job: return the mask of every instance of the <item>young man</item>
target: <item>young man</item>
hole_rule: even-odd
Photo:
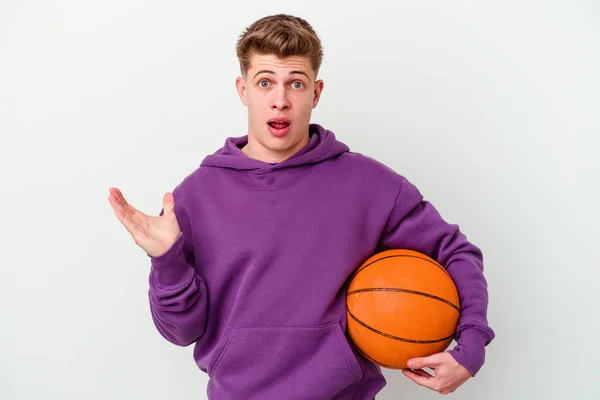
[[[149,285],[150,308],[158,331],[170,342],[184,347],[194,343],[194,357],[198,367],[209,375],[208,396],[212,399],[372,399],[387,384],[379,368],[358,354],[346,338],[346,286],[350,275],[369,256],[387,249],[399,248],[417,250],[438,260],[452,276],[459,291],[462,309],[454,349],[425,358],[414,359],[403,373],[415,382],[444,394],[453,391],[482,368],[485,348],[495,335],[487,323],[488,294],[480,250],[468,241],[455,225],[447,224],[413,184],[379,162],[352,151],[330,131],[309,121],[323,90],[323,81],[316,80],[322,57],[321,43],[310,25],[300,18],[276,14],[253,23],[240,38],[236,47],[242,74],[236,81],[237,93],[248,110],[248,136],[227,138],[223,147],[209,156],[164,199],[160,217],[146,216],[127,203],[118,189],[111,187],[109,199],[117,216],[135,240],[151,258]],[[432,377],[423,367],[432,368],[437,373]]]

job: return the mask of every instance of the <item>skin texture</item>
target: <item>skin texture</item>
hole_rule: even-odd
[[[250,69],[236,79],[236,88],[241,101],[248,109],[248,143],[242,150],[248,157],[265,162],[273,163],[280,162],[288,158],[304,147],[309,142],[308,131],[312,111],[318,104],[324,85],[322,80],[316,80],[316,73],[312,68],[309,58],[296,56],[280,59],[273,55],[253,54],[251,58]],[[291,121],[291,130],[283,137],[278,137],[269,132],[267,122],[270,118],[285,117]]]

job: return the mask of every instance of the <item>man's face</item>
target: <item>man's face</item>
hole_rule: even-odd
[[[278,58],[274,55],[252,54],[250,68],[244,76],[236,78],[236,87],[241,100],[248,109],[248,145],[242,150],[247,156],[266,162],[279,162],[288,158],[304,147],[309,142],[308,131],[312,110],[317,106],[323,87],[323,81],[315,81],[316,77],[311,65],[309,58],[296,56],[283,59]]]

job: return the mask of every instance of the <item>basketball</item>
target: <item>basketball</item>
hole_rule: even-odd
[[[425,357],[445,350],[452,342],[460,314],[459,295],[453,280],[444,267],[430,257],[415,251],[398,249],[384,251],[374,255],[361,264],[351,276],[347,292],[347,329],[354,346],[365,358],[385,368],[396,369],[407,369],[407,360],[416,357]]]

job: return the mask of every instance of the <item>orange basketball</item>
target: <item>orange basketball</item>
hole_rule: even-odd
[[[349,336],[357,350],[367,359],[385,368],[398,369],[407,368],[407,361],[414,357],[424,357],[446,350],[452,341],[460,314],[459,296],[454,282],[444,267],[431,258],[421,253],[409,250],[389,250],[374,255],[365,261],[351,276],[347,294],[347,323]]]

